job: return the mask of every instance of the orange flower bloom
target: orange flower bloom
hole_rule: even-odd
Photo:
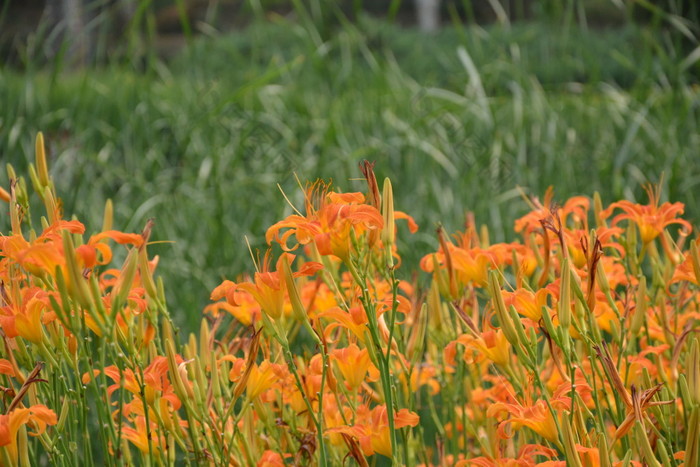
[[[43,325],[55,320],[56,316],[51,307],[49,299],[49,293],[37,287],[12,288],[4,306],[0,308],[0,325],[9,338],[20,336],[33,343],[39,343],[43,338]],[[61,297],[53,297],[59,299]]]
[[[278,242],[285,250],[290,251],[295,249],[300,245],[315,243],[321,255],[334,255],[344,260],[348,259],[352,250],[351,239],[351,232],[358,238],[368,231],[380,231],[383,226],[383,217],[376,207],[366,204],[363,193],[342,193],[328,192],[329,187],[321,182],[315,184],[307,191],[306,212],[306,217],[299,215],[291,215],[270,227],[266,234],[267,243]],[[296,245],[288,246],[288,240],[293,236],[296,240]]]
[[[135,395],[141,395],[141,383],[145,388],[145,396],[147,404],[153,406],[162,398],[168,402],[174,411],[181,407],[181,402],[175,393],[174,389],[167,376],[168,370],[168,362],[166,357],[161,356],[157,356],[150,365],[143,370],[143,380],[130,369],[125,369],[121,370],[114,365],[104,368],[103,373],[116,383],[108,387],[107,391],[110,396],[118,389],[123,388]],[[83,383],[85,384],[101,372],[100,370],[93,370],[92,374],[88,373],[84,374],[82,378]],[[180,365],[184,360],[178,355],[175,360]]]
[[[287,465],[280,454],[276,452],[270,450],[266,450],[263,454],[260,459],[256,465],[258,467],[283,467]]]
[[[349,330],[360,342],[364,343],[365,339],[365,332],[368,324],[367,315],[360,305],[349,308],[348,312],[344,311],[337,306],[318,315],[332,321],[325,328],[325,333],[327,336],[337,327],[343,327]]]
[[[476,457],[471,459],[462,460],[456,463],[454,467],[466,467],[470,466],[485,467],[527,467],[539,465],[544,465],[537,462],[537,457],[542,456],[550,459],[557,456],[557,451],[553,449],[540,445],[534,444],[527,444],[520,448],[516,458],[504,458],[499,455],[497,459],[489,456]]]
[[[541,228],[540,221],[548,218],[552,213],[554,193],[552,187],[548,187],[542,204],[536,197],[531,204],[532,211],[515,221],[514,228],[516,232],[522,232],[527,236],[532,232]],[[563,226],[567,225],[567,220],[571,217],[572,223],[586,232],[588,229],[587,219],[590,206],[590,202],[588,198],[581,196],[569,198],[562,207],[556,210],[560,218]]]
[[[208,308],[208,312],[217,312],[221,308],[230,312],[245,324],[250,324],[256,316],[257,309],[253,308],[250,300],[251,296],[262,310],[273,319],[279,319],[283,314],[285,307],[286,288],[280,267],[285,256],[280,256],[277,262],[276,271],[269,271],[269,250],[263,262],[263,271],[255,273],[253,282],[243,282],[237,284],[228,280],[224,281],[212,291],[210,299],[215,301],[226,297],[226,304],[214,304],[215,306]],[[293,273],[293,277],[308,276],[313,275],[323,267],[320,263],[308,262],[302,265],[299,271]],[[243,310],[239,313],[232,312],[232,307],[240,307],[247,306],[248,313]],[[240,303],[236,292],[243,289],[248,295],[243,295]],[[290,262],[294,260],[294,255],[286,254]]]
[[[55,425],[57,422],[57,417],[54,411],[41,404],[37,404],[27,408],[18,408],[5,415],[0,415],[0,446],[7,446],[12,460],[17,460],[17,434],[21,426],[31,422],[37,430],[35,433],[30,433],[34,436],[38,436],[45,432],[47,425]]]
[[[360,350],[358,346],[351,343],[348,347],[341,349],[336,349],[331,352],[331,357],[340,371],[344,379],[346,384],[350,390],[356,390],[363,382],[368,371],[372,374],[379,372],[371,361],[369,354],[366,348]]]
[[[518,313],[536,322],[542,318],[542,307],[547,305],[547,299],[554,294],[547,288],[543,288],[534,292],[524,289],[518,289],[513,292],[502,291],[502,293],[506,307],[513,305]]]
[[[357,413],[357,423],[353,426],[337,427],[327,430],[328,433],[343,433],[352,436],[358,440],[365,456],[369,456],[378,453],[391,458],[392,451],[387,411],[385,404],[376,407],[370,411],[366,406],[359,407]],[[418,415],[405,409],[400,409],[394,416],[394,425],[396,429],[408,426],[415,427],[419,421]]]
[[[360,349],[356,344],[351,344],[343,349],[336,349],[331,352],[331,357],[337,367],[342,375],[348,388],[353,391],[359,387],[365,379],[368,371],[371,373],[378,371],[370,359],[368,349]]]
[[[551,442],[558,443],[559,438],[555,417],[561,409],[569,409],[571,405],[571,385],[564,383],[556,390],[550,399],[549,405],[542,399],[532,402],[528,397],[524,405],[518,402],[512,403],[496,402],[487,409],[487,417],[495,417],[502,413],[509,413],[511,417],[499,423],[498,430],[499,435],[504,438],[511,438],[504,430],[510,424],[516,429],[527,427]],[[585,395],[591,389],[584,383],[576,383],[576,391]],[[550,404],[555,413],[549,409]]]
[[[278,379],[273,366],[269,361],[265,360],[259,365],[255,364],[253,366],[246,383],[247,397],[252,400],[272,387],[273,383]]]
[[[692,231],[692,227],[687,221],[676,217],[683,214],[684,210],[684,203],[677,202],[672,204],[667,202],[659,206],[660,191],[660,187],[647,186],[646,188],[649,198],[649,205],[639,205],[626,200],[613,203],[602,213],[602,217],[608,217],[614,210],[618,208],[625,211],[612,219],[612,224],[615,225],[620,221],[624,219],[630,220],[638,226],[641,239],[645,244],[650,242],[660,235],[667,226],[674,224],[679,224],[682,228],[682,235],[688,235]]]
[[[466,363],[473,363],[475,360],[472,355],[474,351],[478,354],[476,361],[481,361],[485,358],[497,364],[504,365],[508,363],[510,356],[510,346],[502,330],[498,329],[490,329],[480,333],[476,332],[462,334],[445,348],[446,363],[454,364],[456,351],[456,344],[463,344],[467,349],[463,356]]]
[[[151,421],[150,426],[150,430],[147,429],[146,420],[145,416],[137,416],[134,421],[135,427],[123,426],[121,428],[122,436],[137,447],[143,454],[149,454],[149,438],[152,451],[157,452],[166,448],[167,444],[165,437],[157,435],[158,431],[158,423]]]

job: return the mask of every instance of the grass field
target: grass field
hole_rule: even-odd
[[[88,230],[98,230],[105,199],[115,199],[115,227],[125,231],[140,231],[148,218],[156,218],[153,240],[174,242],[153,245],[151,251],[161,256],[159,271],[166,280],[169,306],[177,322],[189,329],[196,327],[210,292],[224,277],[232,279],[253,267],[244,239],[247,235],[253,247],[264,249],[263,232],[272,222],[291,212],[277,186],[298,206],[303,201],[295,179],[333,178],[344,190],[362,190],[358,163],[364,159],[376,161],[376,174],[393,179],[397,209],[409,211],[422,228],[398,248],[410,265],[436,246],[435,227],[442,222],[450,232],[461,228],[465,212],[474,211],[478,223],[488,223],[495,241],[511,239],[513,220],[528,210],[520,194],[540,195],[552,184],[558,199],[599,190],[605,202],[622,198],[644,201],[642,184],[663,179],[664,199],[686,203],[687,217],[696,223],[700,216],[698,148],[700,144],[700,93],[689,74],[695,65],[673,47],[673,36],[663,30],[634,26],[609,30],[586,29],[574,24],[562,28],[545,22],[484,27],[448,27],[432,37],[368,18],[340,26],[324,39],[314,28],[279,19],[221,37],[198,39],[170,63],[159,63],[143,74],[124,64],[73,72],[63,65],[22,72],[0,69],[0,157],[22,171],[33,157],[34,134],[41,129],[46,134],[52,174],[64,198],[64,211],[88,221]],[[10,222],[3,215],[0,230],[6,231]]]
[[[245,31],[195,38],[169,62],[131,52],[104,65],[72,70],[67,58],[45,62],[29,41],[22,68],[0,67],[0,157],[8,166],[0,184],[0,300],[0,465],[83,465],[382,466],[507,465],[680,467],[700,465],[700,288],[699,187],[700,49],[681,37],[699,31],[670,13],[609,30],[570,20],[579,1],[570,0],[561,22],[543,14],[536,22],[445,27],[433,36],[366,16],[349,23],[341,16],[317,29],[301,1],[294,2],[300,20],[260,15]],[[140,2],[141,13],[149,15],[154,3]],[[317,11],[334,2],[310,2]]]

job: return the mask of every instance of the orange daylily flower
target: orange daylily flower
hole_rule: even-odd
[[[147,404],[152,406],[161,399],[165,399],[169,403],[173,410],[179,409],[181,404],[167,375],[169,369],[167,358],[163,356],[158,356],[153,359],[151,364],[143,370],[143,382],[140,375],[135,374],[133,370],[127,368],[122,370],[113,365],[104,368],[103,373],[115,382],[107,388],[107,392],[110,396],[118,389],[123,388],[135,395],[141,395],[141,385],[143,384]],[[100,370],[96,369],[89,373],[84,374],[82,378],[84,385],[100,373]],[[176,363],[180,364],[184,362],[181,356],[176,355]]]
[[[127,426],[122,426],[121,429],[122,436],[137,447],[142,453],[147,454],[152,450],[158,452],[166,449],[167,445],[165,437],[157,435],[159,429],[158,424],[153,421],[150,422],[150,430],[147,430],[146,419],[144,416],[137,416],[134,421],[134,428]],[[149,440],[150,442],[150,450],[149,447]]]
[[[36,429],[36,433],[29,433],[33,436],[39,436],[45,432],[47,425],[55,425],[57,422],[57,417],[54,411],[42,404],[38,404],[27,408],[17,408],[13,410],[8,414],[0,415],[0,446],[6,446],[9,451],[11,460],[17,460],[17,434],[21,426],[31,422]]]
[[[571,406],[571,384],[566,383],[559,386],[550,399],[549,404],[542,399],[532,402],[526,393],[527,399],[524,404],[517,401],[514,403],[496,402],[487,409],[487,417],[495,417],[502,413],[510,414],[509,418],[499,423],[498,432],[500,436],[507,439],[511,437],[504,429],[510,424],[516,429],[527,427],[546,439],[554,443],[558,443],[559,434],[554,417],[559,415],[559,410],[569,410]],[[574,389],[580,393],[587,393],[591,390],[585,383],[577,382]],[[550,411],[550,405],[554,412]]]
[[[287,465],[282,457],[279,453],[270,450],[266,450],[263,454],[258,462],[257,461],[256,467],[283,467]]]
[[[247,397],[252,400],[269,389],[273,384],[278,379],[273,366],[269,361],[265,360],[259,365],[255,364],[253,365],[246,383]]]
[[[378,370],[371,361],[368,350],[364,348],[360,350],[358,346],[351,343],[348,347],[341,349],[334,349],[331,353],[331,359],[335,362],[336,366],[340,371],[346,384],[350,390],[356,390],[364,381],[368,371],[375,376],[374,379],[378,378]]]
[[[456,344],[463,344],[466,348],[463,357],[466,363],[473,363],[475,360],[472,354],[475,351],[478,355],[476,361],[481,361],[485,358],[497,364],[506,365],[510,358],[510,345],[501,329],[489,329],[482,332],[475,331],[471,333],[462,334],[445,348],[445,357],[447,363],[454,364],[454,360],[456,352]]]
[[[337,327],[343,327],[349,330],[360,342],[364,343],[365,339],[365,331],[368,325],[367,315],[360,305],[349,308],[348,313],[337,306],[318,315],[331,321],[325,328],[325,335],[329,336],[333,329]]]
[[[210,299],[215,301],[226,297],[226,304],[218,304],[208,310],[216,312],[221,308],[229,311],[233,307],[248,306],[249,314],[242,312],[238,314],[230,311],[244,323],[252,323],[255,316],[255,309],[250,309],[250,296],[259,304],[261,310],[273,319],[280,319],[285,309],[286,286],[282,274],[282,262],[286,255],[291,264],[295,256],[286,253],[277,260],[276,271],[269,271],[269,250],[263,262],[263,270],[255,273],[253,282],[242,282],[237,284],[228,280],[224,281],[212,291]],[[318,262],[305,262],[298,271],[293,273],[293,277],[312,276],[324,267]],[[238,289],[248,292],[248,296],[243,296],[243,302],[238,302],[236,293]]]
[[[315,243],[321,255],[334,255],[346,261],[352,251],[351,232],[358,238],[368,231],[380,231],[383,226],[383,217],[376,207],[366,204],[363,193],[342,193],[329,192],[329,187],[321,182],[315,184],[307,191],[306,202],[306,217],[299,215],[292,215],[270,227],[266,234],[266,240],[269,245],[274,241],[278,243],[287,251],[292,251],[300,245]],[[296,244],[289,246],[288,241],[293,235],[296,240]]]
[[[235,283],[229,280],[225,280],[213,290],[209,299],[216,302],[206,306],[204,312],[212,315],[215,317],[222,311],[226,311],[234,317],[245,326],[249,326],[260,321],[262,309],[260,305],[251,293],[239,288]],[[223,298],[227,299],[224,301],[217,301]]]
[[[506,307],[514,306],[517,312],[537,323],[542,317],[542,307],[548,307],[547,303],[548,297],[555,297],[550,289],[546,288],[539,289],[535,292],[523,288],[513,291],[515,292],[502,291],[502,293]]]
[[[685,236],[689,234],[692,230],[692,226],[686,220],[676,217],[683,214],[684,210],[684,204],[679,202],[673,203],[666,202],[659,206],[660,196],[660,187],[649,186],[645,187],[649,198],[649,205],[639,205],[626,200],[613,203],[602,213],[602,217],[608,217],[616,208],[625,211],[612,219],[611,224],[615,225],[620,221],[626,219],[632,221],[638,226],[641,239],[645,244],[650,242],[660,235],[667,226],[674,224],[680,225],[682,229],[681,234]]]
[[[553,202],[554,194],[551,185],[546,192],[542,203],[536,197],[532,201],[532,211],[525,215],[515,221],[514,228],[515,232],[522,232],[527,236],[532,232],[541,228],[541,220],[546,219],[552,215],[552,208],[556,208]],[[570,217],[574,225],[586,231],[588,230],[588,225],[587,220],[590,207],[590,202],[588,198],[581,196],[576,196],[567,200],[562,207],[555,209],[561,220],[562,226],[566,226]]]
[[[382,405],[369,410],[365,405],[358,408],[357,419],[357,423],[353,426],[338,427],[327,430],[328,433],[344,433],[357,439],[363,452],[367,456],[378,453],[388,457],[392,456],[392,450],[387,411],[386,406]],[[408,426],[415,427],[419,421],[418,415],[405,409],[400,409],[394,416],[394,425],[396,429]]]
[[[461,460],[455,464],[455,467],[466,467],[470,466],[483,467],[526,467],[542,465],[536,461],[538,457],[542,456],[550,459],[557,456],[557,451],[542,445],[532,444],[528,444],[520,447],[516,458],[505,458],[500,456],[496,459],[489,456],[483,456],[470,459]]]
[[[20,289],[15,287],[7,297],[5,306],[0,307],[0,326],[10,338],[19,336],[33,343],[39,343],[43,338],[43,326],[56,319],[49,300],[50,293],[38,287],[27,287]]]
[[[4,359],[0,359],[0,374],[3,374],[15,377],[15,368],[13,364],[8,360]]]

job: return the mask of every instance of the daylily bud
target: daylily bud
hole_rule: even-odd
[[[49,185],[50,181],[47,162],[43,135],[41,131],[37,135],[35,143],[36,169],[38,178],[41,186],[45,187]]]
[[[440,289],[439,282],[435,279],[432,280],[427,299],[428,313],[431,324],[437,331],[441,331],[443,328],[443,322],[442,303],[440,299]]]
[[[113,204],[111,199],[107,199],[105,203],[104,213],[103,218],[102,233],[107,231],[112,230],[113,220]]]
[[[689,354],[686,358],[686,368],[688,383],[688,387],[691,398],[696,405],[700,407],[700,346],[697,338],[693,338]]]
[[[450,250],[448,245],[450,245],[445,237],[444,229],[441,225],[437,230],[439,243],[445,258],[445,265],[447,272],[449,283],[449,294],[450,298],[455,299],[458,297],[457,283]],[[437,267],[435,270],[440,271]]]
[[[519,344],[518,334],[511,319],[509,312],[506,308],[502,294],[497,271],[495,270],[489,271],[488,284],[488,290],[501,327],[507,340],[509,341],[512,346],[517,347]]]
[[[596,276],[597,282],[602,292],[606,294],[606,295],[610,293],[610,287],[602,262],[598,262],[596,268]]]
[[[661,465],[658,461],[655,456],[645,429],[641,421],[637,419],[634,426],[635,437],[643,458],[646,464],[652,467],[661,467]]]
[[[605,433],[598,433],[598,441],[597,446],[599,451],[600,459],[599,457],[600,463],[600,467],[612,467],[608,445],[607,440]]]
[[[485,225],[481,225],[480,230],[480,236],[479,234],[480,244],[481,248],[488,248],[490,244],[489,233],[488,226],[484,224]]]
[[[558,330],[560,334],[562,347],[566,354],[568,354],[570,346],[569,330],[571,325],[571,270],[569,266],[569,258],[565,256],[561,266],[560,293],[558,307],[558,316],[560,326]]]
[[[70,291],[72,295],[78,302],[81,306],[87,309],[91,309],[90,291],[77,263],[74,244],[70,233],[64,229],[62,236],[64,252],[68,274],[68,282]]]
[[[414,366],[423,356],[424,342],[428,324],[428,305],[424,302],[414,317],[414,322],[410,329],[410,333],[406,347],[406,354]]]
[[[636,300],[636,307],[631,321],[630,332],[632,337],[637,336],[641,328],[645,321],[648,303],[646,293],[646,278],[642,275],[637,289]]]
[[[122,267],[121,272],[112,292],[112,312],[113,314],[118,312],[120,307],[125,304],[133,282],[138,266],[138,249],[132,248],[129,252]]]
[[[602,218],[601,214],[603,210],[600,194],[596,191],[593,196],[594,211],[594,215],[596,222],[596,226],[599,228],[606,227],[606,221]]]
[[[217,363],[217,359],[215,353],[211,352],[210,355],[210,360],[209,364],[211,377],[210,379],[212,396],[218,405],[221,401],[221,396],[222,392],[221,387],[221,383],[219,371],[219,367]]]
[[[49,223],[53,224],[54,223],[59,220],[58,217],[59,211],[58,206],[55,199],[52,190],[46,186],[42,197],[44,201]]]
[[[700,461],[700,407],[696,406],[692,411],[687,424],[688,430],[686,441],[684,465],[690,466],[695,465],[699,465]]]
[[[385,246],[393,245],[395,238],[395,230],[394,207],[392,184],[389,178],[385,178],[383,186],[383,193],[381,205],[381,210],[383,218],[383,231],[382,229],[381,239]]]
[[[18,434],[17,445],[17,449],[19,457],[19,461],[18,465],[25,466],[31,465],[29,457],[27,429],[24,424],[19,427]]]
[[[697,241],[692,241],[690,247],[690,254],[691,262],[693,270],[697,283],[700,283],[700,253],[698,250],[698,245]]]
[[[21,225],[20,207],[17,200],[17,182],[15,178],[10,178],[10,217],[11,227],[13,235],[21,235],[22,232]]]
[[[575,441],[573,430],[570,424],[570,412],[564,411],[560,421],[562,431],[561,435],[563,442],[563,446],[567,461],[567,466],[583,467],[579,456],[576,450],[576,439]]]
[[[550,315],[549,310],[546,306],[541,306],[541,315],[545,330],[546,330],[550,337],[557,339],[557,334],[555,329]],[[556,343],[559,345],[559,342]]]
[[[156,299],[158,295],[157,290],[155,283],[153,279],[153,275],[150,269],[148,259],[147,251],[145,246],[139,251],[138,258],[138,264],[142,283],[145,290],[148,296],[154,299]]]
[[[307,312],[301,300],[300,294],[291,269],[288,257],[285,254],[281,259],[282,273],[292,307],[293,315],[298,321],[303,322],[308,320]]]
[[[187,391],[186,387],[187,383],[182,380],[182,375],[179,370],[176,360],[176,351],[172,339],[166,338],[164,341],[169,372],[173,385],[176,394],[181,401],[185,401],[193,396],[193,391]]]
[[[206,319],[202,319],[200,327],[199,344],[200,350],[199,357],[204,361],[209,361],[210,345],[210,330]]]
[[[639,272],[639,258],[637,252],[637,246],[638,242],[637,237],[637,231],[633,223],[629,223],[627,227],[625,235],[625,239],[627,240],[627,246],[626,251],[629,264],[630,271],[633,275],[637,275]]]
[[[64,426],[70,413],[71,402],[71,398],[66,396],[64,398],[57,424],[55,429],[59,432],[62,432]]]
[[[564,258],[561,268],[560,293],[558,307],[558,314],[560,325],[567,333],[571,323],[571,278],[568,258]]]
[[[686,375],[681,373],[678,377],[677,383],[679,396],[686,411],[687,411],[695,405],[693,398],[690,394]]]
[[[659,443],[656,443],[656,448],[658,452],[658,457],[661,458],[661,461],[664,467],[671,467],[671,463],[670,462],[671,456],[669,456],[668,452],[663,442]]]

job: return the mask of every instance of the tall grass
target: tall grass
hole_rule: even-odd
[[[125,231],[138,231],[149,217],[157,219],[152,239],[174,241],[153,246],[152,251],[165,257],[160,271],[169,285],[169,305],[180,325],[195,326],[209,292],[220,280],[251,269],[245,235],[259,248],[263,229],[286,213],[277,183],[293,202],[300,203],[295,174],[302,180],[356,172],[361,159],[376,160],[376,172],[396,180],[396,209],[410,209],[423,229],[403,246],[404,261],[416,263],[410,251],[434,245],[436,223],[443,222],[449,230],[458,230],[466,211],[474,211],[478,223],[489,223],[494,240],[503,240],[512,219],[526,211],[520,192],[539,194],[553,184],[558,199],[599,190],[607,202],[617,198],[642,199],[641,183],[665,175],[663,189],[669,199],[685,202],[690,219],[699,219],[700,205],[695,191],[700,180],[698,114],[699,93],[682,66],[683,56],[669,46],[662,30],[630,26],[619,30],[597,31],[574,25],[563,31],[545,23],[491,27],[447,28],[433,37],[365,18],[354,24],[343,24],[323,37],[309,24],[276,19],[224,37],[198,39],[172,63],[155,63],[149,75],[118,65],[72,72],[0,70],[0,155],[21,170],[33,153],[33,136],[39,129],[46,131],[56,188],[64,194],[65,211],[97,223],[107,197],[116,199],[115,226]],[[6,231],[9,221],[2,216],[0,230]]]

